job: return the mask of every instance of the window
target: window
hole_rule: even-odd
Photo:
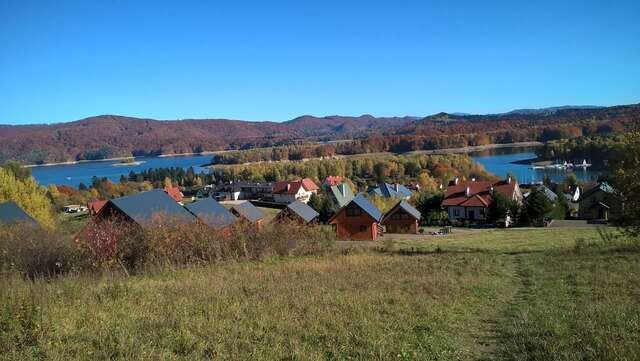
[[[460,209],[458,208],[454,208],[453,211],[455,217],[459,217],[460,215]]]
[[[349,216],[358,216],[362,215],[362,211],[359,207],[355,206],[351,206],[346,209],[346,215]]]
[[[362,232],[367,231],[368,227],[365,225],[361,225],[360,228],[360,232]]]

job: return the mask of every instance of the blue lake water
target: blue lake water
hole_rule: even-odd
[[[207,172],[206,168],[199,167],[202,165],[209,163],[213,156],[211,155],[198,155],[196,156],[152,157],[145,158],[145,157],[136,158],[135,161],[139,161],[143,163],[138,165],[130,164],[122,164],[118,161],[108,161],[86,162],[76,164],[43,166],[31,168],[34,178],[42,185],[49,185],[49,184],[77,186],[82,182],[89,186],[93,176],[101,177],[105,177],[115,182],[119,181],[121,175],[128,175],[131,171],[138,172],[152,168],[175,167],[180,167],[185,169],[193,166],[196,173],[203,171]]]
[[[530,165],[520,164],[515,164],[512,162],[536,158],[536,154],[530,151],[523,151],[519,152],[515,152],[508,154],[478,155],[472,155],[473,159],[477,162],[483,165],[486,170],[500,177],[505,177],[510,172],[518,179],[519,183],[541,182],[547,174],[553,181],[560,182],[570,173],[574,173],[579,180],[584,181],[596,181],[601,172],[582,169],[576,169],[575,171],[554,169],[532,169]]]
[[[130,171],[139,172],[150,168],[175,167],[187,168],[193,166],[196,173],[203,171],[207,172],[207,169],[199,166],[209,163],[212,157],[211,155],[202,155],[198,156],[184,156],[138,158],[134,160],[144,162],[138,165],[121,164],[117,161],[110,161],[88,162],[76,164],[45,166],[32,168],[32,174],[41,185],[60,184],[77,186],[82,182],[89,185],[93,176],[105,177],[115,182],[119,181],[121,175],[128,175]],[[474,160],[482,164],[486,170],[500,177],[504,177],[510,172],[516,176],[520,183],[542,181],[545,175],[549,175],[554,181],[562,181],[570,171],[562,170],[534,170],[528,165],[512,163],[516,161],[535,158],[535,154],[530,150],[517,150],[512,150],[496,152],[492,154],[471,154]],[[575,173],[579,180],[587,181],[596,179],[600,173],[588,170],[576,170]]]

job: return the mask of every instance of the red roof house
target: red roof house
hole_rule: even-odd
[[[323,188],[324,187],[329,188],[333,186],[336,186],[343,183],[343,182],[347,181],[347,178],[343,176],[327,176],[323,181],[321,184]]]
[[[488,213],[488,209],[493,202],[492,193],[496,191],[504,195],[509,199],[517,202],[521,202],[523,197],[517,182],[510,177],[505,180],[501,180],[497,182],[485,181],[458,181],[457,179],[449,184],[442,205],[447,212],[450,220],[457,220],[480,221],[486,219]]]
[[[175,186],[177,187],[165,187],[164,190],[169,196],[177,202],[181,203],[184,196],[179,187]]]
[[[88,203],[87,206],[90,215],[93,216],[97,215],[98,213],[102,208],[108,201],[106,200],[98,200]]]
[[[288,204],[294,202],[297,200],[307,203],[309,200],[312,194],[317,193],[319,188],[312,180],[307,178],[295,181],[288,181],[278,182],[274,185],[273,192],[274,202]]]

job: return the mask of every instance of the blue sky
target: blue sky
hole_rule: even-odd
[[[454,112],[491,113],[519,108],[577,104],[607,105],[640,103],[640,1],[221,1],[48,1],[0,0],[0,124],[46,123],[77,120],[91,115],[112,114],[168,119],[216,117],[251,120],[286,120],[301,115],[426,115],[442,111]]]

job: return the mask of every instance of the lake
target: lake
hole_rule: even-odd
[[[515,176],[519,183],[524,183],[541,182],[547,174],[554,182],[560,182],[570,173],[574,173],[579,180],[584,181],[595,181],[602,172],[580,169],[573,171],[554,169],[532,169],[530,165],[520,164],[515,164],[512,162],[537,158],[536,154],[532,151],[528,149],[514,149],[510,151],[494,152],[491,154],[482,154],[474,153],[470,154],[475,161],[483,165],[486,170],[502,178],[506,177],[509,172]]]
[[[152,168],[162,168],[175,167],[186,168],[193,167],[196,173],[203,171],[207,172],[206,168],[200,166],[211,162],[213,155],[196,155],[192,156],[152,157],[139,157],[134,159],[142,164],[126,164],[119,161],[106,161],[86,162],[75,164],[41,166],[30,168],[35,179],[42,185],[56,184],[57,185],[68,185],[77,187],[81,182],[90,185],[93,176],[105,177],[115,182],[119,182],[120,176],[123,175],[127,176],[131,171],[138,172]]]
[[[106,161],[86,162],[75,164],[32,167],[32,174],[41,185],[58,184],[63,184],[77,187],[81,182],[89,185],[93,176],[105,177],[115,182],[119,181],[121,175],[128,175],[131,171],[138,172],[151,168],[174,167],[188,168],[192,166],[197,173],[208,170],[200,166],[210,162],[213,155],[196,155],[192,156],[156,157],[142,157],[134,159],[143,163],[138,165],[130,164],[123,164],[118,161]],[[569,172],[562,170],[534,170],[528,165],[511,163],[515,161],[535,158],[535,154],[531,148],[516,148],[514,149],[499,149],[477,153],[471,153],[472,158],[484,166],[486,170],[500,177],[504,177],[510,172],[516,176],[520,183],[526,183],[544,180],[544,175],[548,175],[555,181],[562,181]],[[600,173],[588,170],[576,170],[575,173],[578,179],[584,181],[595,180]]]

